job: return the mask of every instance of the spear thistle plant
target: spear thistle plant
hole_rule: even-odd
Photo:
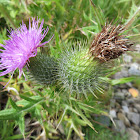
[[[51,54],[52,57],[44,54],[30,55],[30,47],[35,48],[36,53],[36,47],[40,47],[41,44],[34,46],[34,37],[38,34],[30,34],[27,29],[27,34],[25,33],[28,37],[25,36],[26,40],[29,39],[29,50],[24,45],[25,40],[24,39],[21,41],[21,45],[23,41],[23,46],[17,47],[18,45],[13,45],[17,41],[13,40],[12,49],[16,51],[11,57],[14,58],[18,51],[28,53],[29,53],[28,57],[24,57],[22,60],[26,62],[20,63],[25,65],[28,64],[28,68],[30,73],[33,80],[35,79],[38,83],[49,85],[49,88],[44,88],[41,85],[39,88],[33,89],[34,92],[32,94],[32,87],[29,88],[30,92],[23,92],[24,95],[20,94],[20,101],[16,102],[10,98],[10,107],[0,112],[0,119],[6,120],[15,120],[17,125],[18,124],[22,134],[26,137],[26,133],[24,133],[25,127],[24,122],[25,114],[30,114],[32,118],[39,121],[35,123],[34,130],[38,127],[38,122],[39,122],[43,131],[38,138],[43,134],[45,135],[45,138],[49,138],[54,132],[54,137],[49,139],[56,139],[56,132],[59,128],[60,124],[63,124],[66,131],[64,135],[68,135],[68,139],[70,139],[70,135],[73,129],[80,137],[83,140],[84,139],[83,128],[87,125],[91,127],[94,131],[92,120],[94,119],[93,114],[102,114],[107,115],[102,111],[104,106],[100,107],[100,103],[93,98],[95,97],[100,99],[100,93],[105,93],[106,90],[108,90],[108,83],[102,78],[111,72],[114,65],[110,64],[113,58],[117,58],[123,53],[128,50],[127,44],[123,36],[119,36],[120,32],[113,29],[119,29],[115,26],[109,25],[104,27],[102,31],[96,35],[91,45],[86,44],[81,41],[74,43],[66,43],[63,48],[67,48],[60,55],[55,58],[55,54]],[[3,62],[1,62],[1,66],[4,65],[4,59],[9,58],[8,61],[11,62],[9,57],[3,57]],[[5,69],[2,73],[9,69],[9,72],[15,72],[11,71],[9,67],[5,65]],[[21,66],[18,62],[16,68],[23,70]],[[7,52],[7,56],[11,54],[11,52]],[[33,131],[29,132],[29,137],[33,132]],[[6,50],[6,46],[2,46],[5,50]],[[85,100],[84,96],[90,100]],[[53,128],[52,130],[50,126],[50,122]],[[117,41],[121,44],[116,45]],[[4,54],[3,49],[1,55]],[[64,137],[60,138],[57,139],[64,139]],[[38,27],[34,29],[38,30]],[[22,38],[18,38],[19,41]],[[27,49],[27,52],[25,50],[23,49]],[[38,90],[36,93],[36,89]],[[63,93],[60,95],[59,93]],[[56,124],[58,124],[56,128]],[[27,139],[29,138],[27,135]],[[10,137],[11,140],[11,134]]]

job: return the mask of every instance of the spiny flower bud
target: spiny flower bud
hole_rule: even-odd
[[[98,93],[103,93],[106,88],[107,84],[107,83],[101,78],[107,74],[107,68],[105,64],[102,64],[97,61],[93,61],[93,59],[88,57],[83,57],[87,54],[88,50],[89,49],[80,42],[76,44],[72,43],[72,45],[70,45],[74,47],[74,49],[70,49],[63,54],[62,55],[59,62],[59,69],[58,84],[61,85],[61,89],[63,89],[63,91],[67,91],[71,94],[78,94],[79,96],[83,95],[87,98],[89,93],[93,94],[97,99]],[[76,50],[77,46],[81,46],[78,49],[77,48]]]
[[[98,99],[97,94],[102,93],[104,92],[108,83],[101,78],[106,75],[108,71],[106,64],[100,63],[88,57],[83,57],[87,54],[88,50],[88,49],[84,43],[79,42],[77,43],[71,43],[70,46],[73,46],[74,49],[69,48],[68,50],[62,53],[60,58],[58,59],[57,60],[51,57],[42,54],[38,54],[36,57],[30,58],[29,69],[32,78],[40,83],[50,85],[54,84],[56,86],[60,89],[60,92],[74,94],[80,97],[83,95],[87,98],[87,94],[91,93],[92,94]],[[78,49],[77,46],[81,46]]]

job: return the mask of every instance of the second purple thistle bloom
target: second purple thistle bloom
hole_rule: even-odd
[[[1,47],[3,47],[3,49],[0,49],[1,53],[0,54],[0,70],[4,70],[1,72],[0,71],[0,76],[7,75],[5,74],[12,73],[12,75],[17,68],[19,69],[19,79],[23,73],[23,68],[28,62],[30,57],[35,57],[37,54],[37,48],[43,46],[51,40],[52,38],[50,40],[43,43],[40,43],[47,34],[49,30],[49,28],[45,29],[43,27],[44,21],[43,19],[41,23],[39,26],[39,21],[41,20],[35,20],[35,18],[32,18],[32,23],[29,19],[29,27],[28,29],[24,23],[17,29],[12,31],[11,32],[9,37],[10,39],[4,41],[4,44],[0,44]]]

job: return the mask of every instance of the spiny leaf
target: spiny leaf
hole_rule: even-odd
[[[39,100],[35,100],[26,96],[25,96],[21,94],[20,97],[23,99],[32,103],[35,103],[41,100],[43,99],[41,97]]]
[[[42,109],[38,108],[40,109],[36,108],[35,107],[35,112],[34,110],[35,116],[43,127],[43,121],[41,115],[41,111],[40,110]]]
[[[80,115],[79,116],[84,120],[87,125],[89,125],[97,134],[97,132],[90,121],[86,118],[86,117],[82,112],[80,108],[75,104],[75,107],[77,111],[78,111]]]
[[[136,77],[125,77],[127,78],[123,78],[111,80],[111,84],[113,85],[122,84],[134,81]]]
[[[77,115],[74,115],[74,122],[75,120],[76,124],[79,124],[81,126],[86,126],[87,124],[84,120],[80,119]]]
[[[56,128],[57,129],[62,121],[65,115],[68,108],[67,105],[66,107],[63,112],[63,113],[60,118],[60,120]]]
[[[20,115],[18,119],[17,121],[16,119],[16,121],[19,126],[20,131],[24,137],[25,128],[25,124],[24,117],[23,115]]]
[[[68,140],[69,140],[72,130],[73,129],[77,134],[80,138],[82,140],[84,140],[83,135],[79,128],[77,127],[80,125],[76,125],[74,120],[76,119],[74,118],[67,118],[66,120],[68,121],[67,125],[69,128],[67,139]]]
[[[71,126],[80,138],[82,140],[84,140],[84,137],[81,135],[82,133],[77,127],[72,120]]]
[[[10,98],[10,102],[13,108],[17,110],[16,111],[22,110],[21,109],[21,107],[18,107],[14,101],[13,102],[12,98]]]
[[[24,138],[23,137],[23,135],[21,134],[16,134],[18,135],[11,136],[6,138],[6,140],[16,140]]]
[[[80,115],[79,112],[74,109],[70,106],[66,104],[65,103],[65,107],[69,110],[78,115]]]
[[[29,101],[23,100],[19,101],[16,103],[12,101],[12,107],[14,108],[10,109],[7,109],[0,111],[0,120],[14,120],[18,118],[21,114],[21,113],[25,112],[25,113],[31,109],[33,108],[40,103],[44,101],[44,98],[43,98],[39,96],[34,96],[30,98],[38,100],[37,99],[39,100],[37,102],[33,104],[32,102],[30,103]],[[20,106],[22,107],[19,107]]]
[[[0,120],[5,120],[16,119],[17,117],[16,112],[18,112],[14,109],[8,109],[0,111]]]

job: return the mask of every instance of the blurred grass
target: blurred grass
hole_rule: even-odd
[[[96,33],[96,32],[101,30],[101,26],[106,22],[106,18],[109,21],[115,20],[119,20],[123,23],[129,18],[132,16],[135,11],[136,11],[137,7],[140,3],[138,0],[132,1],[134,0],[118,0],[120,1],[112,0],[113,1],[107,0],[100,0],[102,1],[95,0],[92,2],[96,5],[94,7],[91,3],[90,0],[78,0],[80,1],[70,0],[72,1],[66,0],[61,1],[59,0],[44,0],[40,1],[36,0],[33,1],[29,0],[25,1],[23,0],[8,0],[10,1],[5,1],[5,3],[0,3],[1,8],[2,8],[0,13],[1,17],[4,17],[8,26],[13,28],[18,27],[22,20],[25,22],[28,22],[28,18],[33,17],[38,17],[45,20],[45,25],[44,27],[48,26],[52,28],[49,29],[54,32],[54,30],[59,33],[59,35],[63,38],[61,39],[73,38],[77,38],[85,37],[79,30],[84,27],[89,27],[88,31],[92,31]],[[134,25],[140,22],[140,18],[136,18]]]
[[[86,133],[85,140],[128,140],[128,138],[127,134],[125,134],[122,136],[121,134],[114,132],[108,128],[102,127],[104,126],[96,125],[95,124],[96,130],[97,128],[98,133],[93,134],[91,129],[85,129]]]
[[[49,52],[51,56],[58,57],[63,49],[65,49],[63,43],[67,44],[71,40],[87,40],[92,41],[94,34],[98,33],[101,29],[105,22],[109,22],[113,20],[113,24],[117,21],[123,24],[131,17],[140,5],[140,1],[138,0],[132,1],[134,0],[99,0],[92,0],[92,2],[89,0],[81,0],[77,1],[73,0],[39,0],[0,0],[0,9],[0,43],[4,43],[2,41],[8,39],[7,35],[8,35],[7,29],[14,28],[13,29],[17,28],[21,24],[22,20],[28,25],[28,19],[32,17],[37,17],[45,20],[44,29],[49,25],[50,30],[44,40],[48,40],[52,34],[56,34],[54,38],[50,43],[50,48]],[[30,104],[31,109],[29,112],[24,110],[22,116],[18,116],[22,118],[22,119],[17,118],[17,120],[5,120],[0,122],[0,136],[2,140],[8,140],[11,136],[11,139],[18,139],[24,136],[20,134],[14,134],[13,128],[18,124],[22,132],[24,132],[25,127],[23,122],[24,116],[29,113],[31,114],[33,120],[39,121],[41,127],[45,129],[46,135],[47,138],[58,139],[72,139],[72,136],[74,136],[74,132],[82,139],[89,140],[94,138],[99,139],[111,139],[112,137],[118,140],[126,139],[126,136],[123,138],[118,135],[114,137],[114,134],[98,125],[93,126],[90,120],[94,119],[89,115],[93,113],[98,114],[104,114],[103,109],[106,104],[110,98],[110,94],[104,95],[101,96],[101,101],[97,103],[93,97],[91,96],[89,101],[84,99],[80,101],[72,97],[68,97],[68,95],[62,95],[53,87],[45,87],[41,85],[34,84],[29,81],[25,82],[24,78],[19,79],[17,78],[18,72],[16,72],[13,79],[10,82],[8,86],[14,88],[22,95],[27,96],[27,98],[22,96],[21,97],[11,90],[7,94],[14,99],[11,106],[10,102],[10,98],[8,98],[7,106],[3,106],[7,109],[11,108],[13,109],[18,108],[14,102],[19,101],[28,103],[30,97],[37,96],[44,98],[43,103],[36,106],[32,106],[35,104]],[[140,16],[138,16],[132,25],[133,29],[132,30],[130,26],[130,34],[138,34],[140,30],[140,26],[134,27],[140,24]],[[6,83],[9,79],[6,77],[0,77],[1,84],[4,84],[3,81]],[[64,134],[56,132],[59,130],[60,132],[60,126],[63,128]],[[48,48],[43,48],[45,53],[48,53]],[[135,41],[135,39],[139,42],[139,37],[135,38],[131,38]],[[97,134],[93,131],[94,127],[99,133]],[[4,93],[0,94],[1,100],[2,98]],[[139,83],[138,79],[135,83]],[[59,127],[56,131],[55,127]],[[124,78],[122,82],[125,82]],[[56,126],[56,123],[60,125]],[[29,135],[25,133],[25,136]],[[83,134],[84,131],[85,137]],[[60,137],[63,135],[63,138]]]

